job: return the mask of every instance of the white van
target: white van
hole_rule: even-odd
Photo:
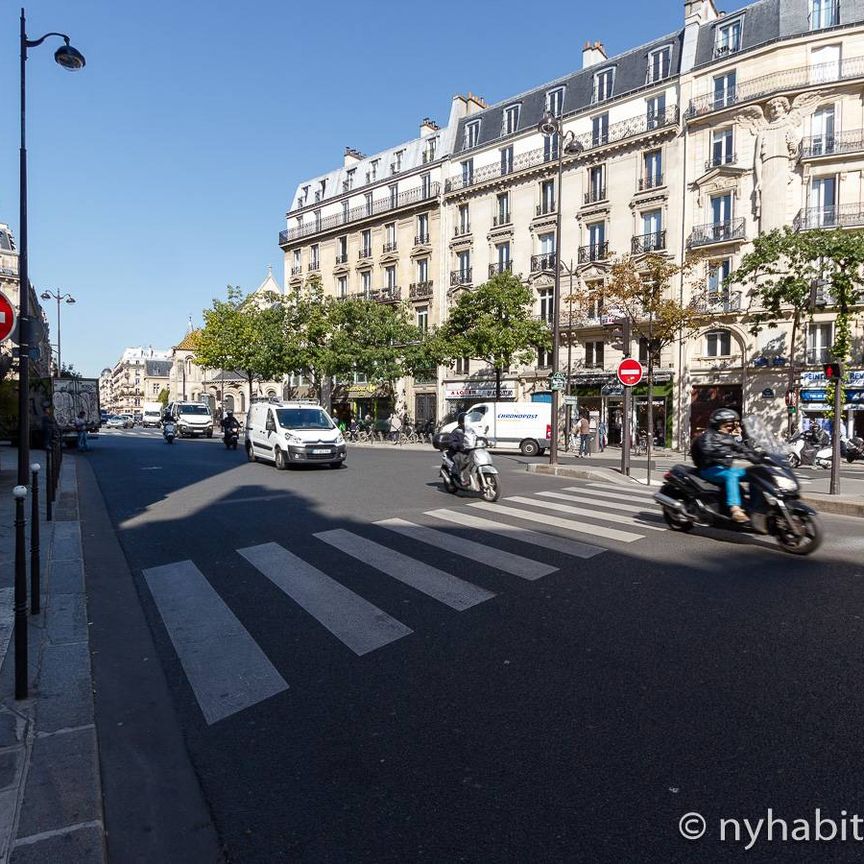
[[[260,402],[252,404],[246,418],[245,437],[245,449],[250,463],[259,460],[273,462],[278,470],[285,470],[290,464],[309,463],[322,463],[337,468],[344,464],[346,456],[346,444],[341,432],[327,412],[317,402],[302,400],[281,402]]]
[[[144,428],[153,427],[159,428],[162,419],[163,409],[161,402],[144,402],[142,409],[142,425]]]
[[[200,402],[186,402],[179,401],[171,403],[168,407],[168,411],[174,419],[177,426],[179,437],[192,437],[205,436],[212,439],[213,434],[213,420],[208,404]]]
[[[477,434],[486,438],[491,447],[519,449],[523,455],[530,456],[541,454],[550,446],[551,428],[551,402],[484,402],[473,405],[466,414],[466,427],[472,428]],[[458,425],[454,422],[441,427],[441,433],[449,433]]]

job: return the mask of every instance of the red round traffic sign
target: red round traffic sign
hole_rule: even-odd
[[[8,298],[2,293],[0,293],[0,341],[3,341],[11,335],[14,329],[16,321],[16,316],[14,308]]]
[[[625,358],[618,365],[616,372],[619,381],[626,386],[636,386],[642,379],[644,372],[642,365],[636,360],[632,358]]]

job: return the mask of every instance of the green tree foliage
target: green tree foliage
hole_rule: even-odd
[[[169,392],[167,388],[162,388],[158,395],[157,400],[161,403],[163,410],[166,408],[169,400]]]
[[[63,363],[59,372],[58,378],[76,379],[81,378],[82,374],[75,369],[73,364],[68,364]]]
[[[547,324],[532,317],[533,293],[518,277],[508,271],[496,275],[473,290],[463,292],[450,312],[448,319],[433,338],[426,351],[445,362],[467,357],[488,363],[495,370],[496,386],[496,399],[500,399],[500,384],[503,371],[515,363],[531,363],[538,349],[551,347],[552,337]]]

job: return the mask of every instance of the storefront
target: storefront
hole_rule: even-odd
[[[812,422],[832,429],[834,408],[829,399],[828,383],[822,370],[801,373],[798,409],[801,429],[808,428]],[[864,370],[848,370],[845,378],[843,416],[847,436],[864,436]]]
[[[375,420],[382,421],[389,417],[392,410],[392,397],[384,390],[372,384],[353,386],[344,391],[341,399],[332,401],[331,412],[335,420],[342,420],[348,423],[352,418],[361,421],[368,416]]]
[[[466,411],[473,405],[479,402],[492,401],[496,399],[496,382],[493,380],[461,381],[444,382],[445,417],[441,419],[448,421],[454,419],[459,412]],[[515,380],[502,380],[500,386],[499,401],[513,401],[516,397],[517,388]]]
[[[712,412],[720,408],[729,408],[736,411],[740,416],[742,412],[743,398],[743,388],[741,384],[734,384],[716,385],[694,385],[691,391],[690,418],[690,440],[708,429],[709,419]]]

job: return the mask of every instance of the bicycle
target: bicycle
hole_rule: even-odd
[[[641,431],[637,434],[637,439],[634,444],[632,452],[637,456],[647,455],[648,449],[648,437],[647,432]]]

